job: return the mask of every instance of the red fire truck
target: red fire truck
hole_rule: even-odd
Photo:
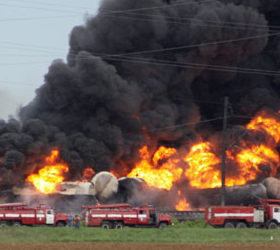
[[[85,206],[83,207],[84,211],[83,217],[85,226],[100,226],[105,229],[109,229],[113,228],[120,229],[125,226],[136,227],[152,227],[165,228],[171,224],[171,217],[168,215],[157,213],[154,207],[147,205],[140,207],[133,208],[128,204],[115,204],[113,205],[107,205]]]
[[[262,199],[260,201],[260,205],[254,206],[210,206],[205,209],[205,219],[206,223],[215,227],[234,228],[256,227],[260,228],[275,229],[280,225],[280,200]]]
[[[33,225],[48,225],[60,227],[67,225],[68,215],[64,214],[55,213],[52,207],[43,205],[40,205],[34,208],[29,208],[26,204],[22,203],[8,203],[4,204],[0,204],[0,227],[10,226]]]

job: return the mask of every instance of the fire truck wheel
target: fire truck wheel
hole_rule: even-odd
[[[277,229],[278,227],[278,225],[274,222],[270,222],[267,227],[267,229]]]
[[[8,225],[6,221],[1,221],[0,223],[0,227],[7,227]]]
[[[238,222],[236,226],[236,228],[240,228],[238,229],[242,228],[246,228],[247,227],[246,223],[242,222]]]
[[[224,224],[224,228],[234,228],[234,224],[231,222],[227,222]]]
[[[162,222],[160,223],[158,228],[163,229],[167,228],[167,224],[168,223]]]
[[[21,223],[17,221],[16,221],[12,223],[12,226],[15,227],[20,227],[21,225]]]
[[[101,228],[106,229],[111,229],[112,227],[110,223],[108,222],[102,222],[101,227]]]
[[[65,223],[60,221],[58,223],[57,221],[56,227],[65,227]]]
[[[123,223],[121,222],[117,222],[115,225],[115,229],[123,229],[124,227]]]

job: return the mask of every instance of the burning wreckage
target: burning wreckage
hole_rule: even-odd
[[[68,61],[56,60],[50,66],[43,85],[37,89],[35,99],[19,110],[18,119],[0,120],[0,196],[3,201],[20,199],[30,203],[53,197],[53,204],[67,203],[67,208],[74,204],[95,203],[94,196],[102,203],[117,202],[128,202],[133,205],[149,202],[159,208],[182,210],[196,209],[207,205],[220,203],[222,140],[222,113],[224,96],[228,96],[230,101],[227,132],[226,168],[227,204],[250,203],[252,197],[267,198],[280,198],[279,166],[280,118],[279,74],[280,62],[280,40],[270,29],[280,24],[278,16],[280,5],[279,1],[253,1],[233,0],[209,2],[195,1],[179,1],[147,0],[103,0],[95,17],[88,17],[84,25],[75,27],[70,34]],[[89,178],[80,177],[84,170],[92,172]],[[109,18],[103,12],[113,12]],[[136,10],[127,12],[121,10]]]
[[[64,181],[63,173],[67,173],[69,168],[61,162],[58,164],[55,163],[59,155],[57,150],[53,150],[51,156],[46,158],[46,162],[54,165],[45,167],[39,170],[38,174],[32,174],[27,177],[26,181],[32,183],[26,183],[20,187],[13,186],[12,191],[12,197],[32,203],[44,200],[48,203],[65,211],[65,206],[68,203],[73,205],[67,205],[69,212],[80,210],[81,203],[91,205],[100,202],[104,204],[117,203],[129,203],[134,206],[138,206],[146,203],[155,204],[157,208],[168,210],[195,210],[210,204],[215,205],[220,204],[220,188],[207,188],[199,189],[189,188],[182,194],[178,187],[173,187],[169,190],[166,188],[157,188],[146,182],[144,178],[130,177],[122,177],[118,179],[112,173],[103,171],[96,174],[92,168],[86,168],[84,172],[82,181]],[[255,198],[274,198],[279,197],[279,191],[280,181],[275,178],[270,177],[265,179],[262,183],[237,186],[229,186],[226,188],[227,192],[227,205],[256,202]],[[176,195],[185,198],[175,199]]]

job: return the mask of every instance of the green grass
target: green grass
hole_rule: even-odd
[[[280,230],[252,229],[216,229],[207,227],[200,221],[196,222],[190,222],[182,224],[178,223],[166,229],[146,228],[127,228],[120,230],[106,230],[99,228],[93,228],[81,227],[80,229],[70,228],[33,227],[7,228],[0,228],[0,243],[36,242],[48,243],[51,242],[127,242],[168,243],[209,243],[242,242],[280,242]],[[273,236],[273,241],[271,241],[271,236]]]

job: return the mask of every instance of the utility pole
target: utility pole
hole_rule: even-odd
[[[221,190],[221,206],[225,206],[226,196],[225,178],[226,176],[226,146],[227,130],[226,132],[227,126],[227,120],[228,102],[228,98],[226,95],[224,102],[224,114],[223,121],[222,144],[222,154],[221,173],[221,185],[222,183]]]

